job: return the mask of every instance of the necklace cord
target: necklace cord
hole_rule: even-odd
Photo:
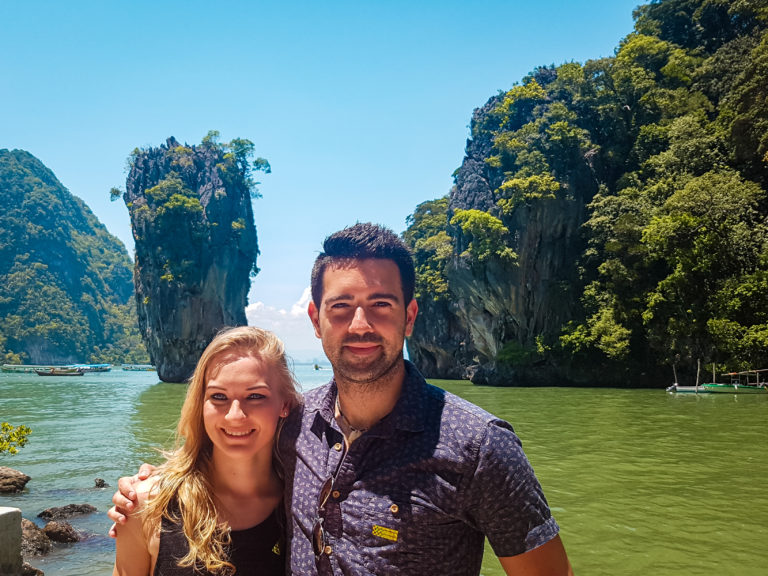
[[[349,428],[351,432],[357,433],[361,434],[367,432],[370,428],[357,428],[351,425],[351,424],[347,418],[343,413],[340,407],[339,398],[337,393],[337,395],[335,403],[335,407],[341,419],[343,419],[346,424]]]

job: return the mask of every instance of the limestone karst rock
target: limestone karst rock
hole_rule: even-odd
[[[163,146],[133,151],[123,198],[129,209],[136,250],[134,279],[140,332],[161,380],[171,382],[184,381],[190,376],[201,353],[216,333],[223,327],[246,324],[245,310],[251,274],[256,272],[257,238],[251,205],[252,185],[247,158],[253,145],[246,141],[233,141],[231,146],[219,144],[209,138],[196,146],[181,145],[172,137]]]
[[[474,130],[474,137],[467,142],[465,159],[455,175],[455,183],[449,195],[449,216],[459,210],[478,210],[502,219],[509,231],[516,257],[514,263],[491,259],[478,266],[461,255],[468,248],[459,228],[453,227],[453,255],[444,270],[450,297],[437,301],[427,297],[419,302],[420,309],[413,335],[408,342],[409,356],[427,377],[469,379],[477,384],[508,385],[528,383],[525,375],[518,369],[513,374],[495,361],[504,342],[515,341],[522,346],[533,346],[538,335],[556,332],[572,315],[573,297],[564,287],[570,285],[576,273],[574,265],[583,246],[579,233],[584,220],[585,206],[596,190],[587,158],[573,168],[568,193],[550,201],[519,208],[510,216],[503,216],[495,202],[496,192],[506,177],[503,171],[489,164],[493,146],[493,133]],[[474,112],[473,127],[482,124],[500,100],[495,96]],[[539,367],[536,371],[537,383],[546,383],[547,373]]]

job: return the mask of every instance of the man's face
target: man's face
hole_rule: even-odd
[[[416,300],[404,304],[400,273],[395,261],[382,259],[351,260],[348,264],[327,266],[323,276],[323,293],[319,309],[311,302],[308,310],[317,337],[321,338],[324,350],[332,364],[337,379],[363,384],[374,383],[401,365],[404,339],[411,334],[417,311]]]

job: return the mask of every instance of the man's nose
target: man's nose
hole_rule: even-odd
[[[355,333],[363,333],[370,332],[373,330],[372,326],[368,320],[363,307],[358,306],[355,310],[352,321],[349,328],[349,331]]]

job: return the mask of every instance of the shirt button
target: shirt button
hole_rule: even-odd
[[[334,490],[332,493],[332,497],[335,499],[337,499],[340,497],[340,493],[338,490]]]
[[[397,514],[399,511],[399,506],[396,504],[392,504],[390,507],[390,512],[393,514]]]
[[[331,555],[333,550],[332,551],[332,547],[330,545],[326,545],[323,551],[325,555]]]
[[[336,443],[333,448],[334,448],[334,450],[338,452],[342,450],[342,444],[340,443]]]

